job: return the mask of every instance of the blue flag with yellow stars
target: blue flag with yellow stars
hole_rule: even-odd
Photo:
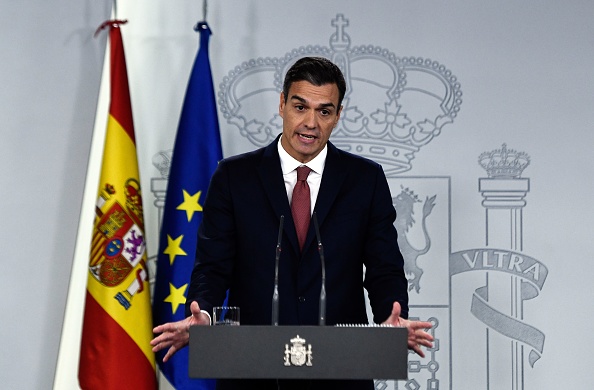
[[[182,110],[171,163],[160,238],[153,308],[154,321],[156,325],[185,319],[185,301],[195,257],[198,228],[202,219],[202,206],[211,177],[222,157],[222,152],[212,76],[209,60],[208,47],[211,32],[206,22],[200,22],[195,28],[200,34],[200,45],[190,77]],[[214,389],[214,380],[190,379],[188,375],[188,348],[183,348],[165,363],[161,362],[166,350],[161,351],[156,355],[161,371],[176,389]]]

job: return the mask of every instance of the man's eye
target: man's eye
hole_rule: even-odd
[[[330,115],[330,111],[328,110],[321,110],[320,113],[324,116]]]
[[[298,105],[294,107],[299,111],[300,111],[304,110],[304,106],[300,105]]]

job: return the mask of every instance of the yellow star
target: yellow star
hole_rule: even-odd
[[[167,235],[168,245],[166,249],[162,252],[169,255],[170,265],[172,265],[174,261],[176,256],[186,256],[187,254],[181,247],[181,242],[184,236],[180,235],[178,238],[174,239],[169,235]]]
[[[179,305],[184,305],[186,301],[185,292],[187,288],[188,284],[183,285],[178,289],[172,284],[170,282],[170,294],[164,300],[164,302],[169,302],[172,306],[172,312],[174,315],[177,309],[178,309]]]
[[[184,201],[175,209],[180,210],[185,210],[187,215],[188,222],[190,222],[195,211],[201,212],[203,209],[199,203],[199,199],[201,195],[201,191],[199,191],[193,195],[190,195],[187,191],[183,190]]]

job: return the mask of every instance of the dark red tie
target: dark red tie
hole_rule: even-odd
[[[310,223],[311,213],[310,189],[306,179],[311,171],[311,169],[306,166],[301,166],[297,168],[297,182],[293,190],[291,206],[291,209],[300,247],[302,250]]]

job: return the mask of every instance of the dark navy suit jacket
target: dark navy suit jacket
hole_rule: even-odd
[[[189,315],[189,304],[196,299],[202,309],[211,312],[212,307],[221,305],[229,288],[229,306],[240,306],[241,325],[271,325],[271,304],[274,284],[275,254],[280,216],[284,215],[279,274],[280,325],[318,325],[321,266],[313,220],[310,225],[303,251],[299,250],[297,237],[284,184],[277,147],[278,138],[268,146],[255,151],[222,160],[212,178],[203,208],[203,219],[199,232],[195,267],[192,274],[186,309]],[[397,234],[394,226],[395,212],[386,178],[379,164],[338,149],[329,142],[326,162],[315,208],[325,255],[327,303],[327,325],[342,323],[368,324],[363,289],[368,291],[375,322],[383,322],[389,316],[394,300],[401,303],[403,317],[408,318],[407,282],[403,270],[403,259],[397,244]]]

